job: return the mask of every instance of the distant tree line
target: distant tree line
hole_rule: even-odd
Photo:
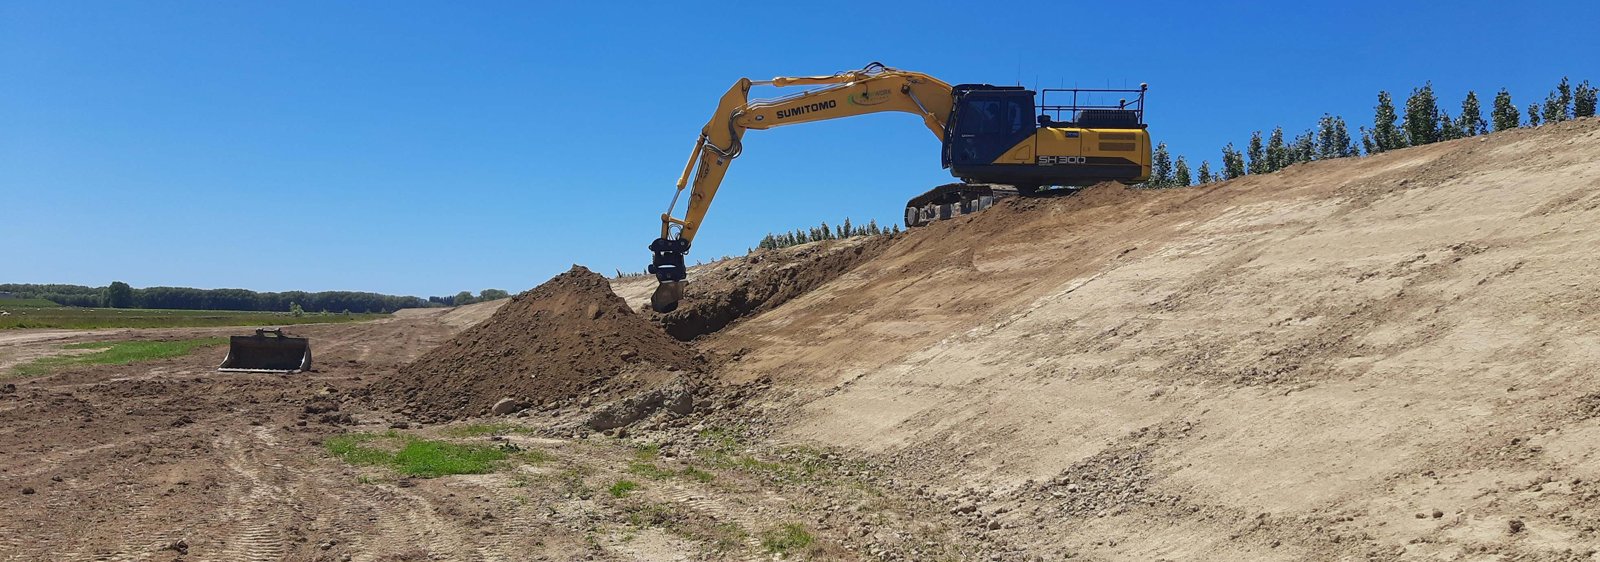
[[[305,311],[326,312],[383,313],[406,308],[430,307],[429,302],[418,297],[385,295],[376,293],[341,291],[306,292],[302,291],[274,292],[258,292],[242,289],[200,289],[180,287],[152,287],[137,289],[119,281],[103,287],[57,284],[0,284],[0,291],[9,292],[20,298],[41,298],[66,306],[89,307],[289,312],[295,304]]]
[[[1164,143],[1159,143],[1152,153],[1151,177],[1139,187],[1166,188],[1208,183],[1255,174],[1271,173],[1297,163],[1373,154],[1522,127],[1536,127],[1544,123],[1557,123],[1571,119],[1595,116],[1599,91],[1586,80],[1575,86],[1565,76],[1543,102],[1528,105],[1525,119],[1504,87],[1495,97],[1488,120],[1484,118],[1480,101],[1474,90],[1468,92],[1456,117],[1440,107],[1430,81],[1412,92],[1405,101],[1403,113],[1397,109],[1389,92],[1379,91],[1372,127],[1359,127],[1359,139],[1352,135],[1343,117],[1324,114],[1315,125],[1289,140],[1280,126],[1264,137],[1261,131],[1255,132],[1242,152],[1231,143],[1222,148],[1221,166],[1214,169],[1208,160],[1203,160],[1197,170],[1192,170],[1185,155],[1172,156]]]
[[[823,221],[820,226],[777,234],[768,233],[759,243],[758,248],[771,249],[783,248],[816,241],[842,239],[852,237],[899,233],[898,224],[892,225],[891,229],[884,229],[876,225],[875,218],[866,225],[852,225],[848,216],[843,223],[831,228]]]
[[[508,291],[497,289],[484,289],[476,297],[469,291],[463,291],[453,296],[429,296],[428,301],[433,304],[447,306],[458,306],[507,298],[511,296]]]

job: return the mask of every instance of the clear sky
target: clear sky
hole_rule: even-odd
[[[1220,147],[1260,129],[1304,130],[1326,111],[1366,125],[1379,89],[1403,95],[1430,79],[1452,115],[1469,88],[1487,102],[1505,86],[1521,108],[1542,99],[1563,75],[1600,82],[1600,1],[1062,2],[807,1],[744,5],[708,2],[138,2],[0,1],[0,282],[161,285],[268,290],[360,290],[427,296],[490,288],[522,291],[577,263],[608,273],[641,269],[691,145],[721,95],[736,78],[826,74],[875,61],[957,82],[1094,87],[1151,84],[1148,116],[1152,134],[1192,160],[1220,161]],[[952,179],[939,165],[939,144],[911,114],[884,114],[749,133],[689,260],[742,253],[765,233],[841,220],[897,222],[908,197]]]

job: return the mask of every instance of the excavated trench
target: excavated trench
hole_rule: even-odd
[[[689,341],[721,330],[741,318],[769,310],[835,279],[879,255],[897,239],[897,235],[872,236],[822,242],[752,254],[744,259],[714,264],[692,280],[677,310],[664,314],[654,314],[653,319],[666,333],[680,341]]]

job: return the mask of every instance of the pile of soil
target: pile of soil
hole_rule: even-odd
[[[720,330],[740,318],[771,309],[837,278],[882,253],[897,237],[881,235],[811,243],[789,248],[760,251],[743,258],[718,263],[694,275],[677,310],[664,314],[655,314],[654,319],[672,337],[685,341]]]
[[[678,370],[699,371],[703,367],[695,352],[628,308],[625,300],[615,295],[604,277],[577,265],[547,282],[514,297],[490,317],[425,354],[373,388],[376,395],[399,403],[399,412],[424,420],[452,419],[486,414],[497,402],[509,398],[523,406],[552,405],[604,387],[626,371],[630,383],[645,383]]]

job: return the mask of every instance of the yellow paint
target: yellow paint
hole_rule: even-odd
[[[910,113],[921,117],[926,128],[943,142],[946,124],[953,110],[952,86],[925,74],[899,70],[875,64],[866,68],[827,76],[780,77],[760,82],[741,77],[720,99],[717,110],[705,126],[676,185],[677,189],[672,206],[662,216],[662,238],[672,238],[676,226],[678,239],[692,242],[733,159],[740,155],[744,131],[890,111]],[[1036,165],[1038,156],[1117,156],[1140,163],[1143,173],[1135,182],[1149,178],[1150,142],[1145,130],[1104,130],[1061,128],[1043,128],[1003,154],[994,164]],[[771,100],[748,100],[749,89],[755,85],[822,87]],[[1117,139],[1113,142],[1134,144],[1134,150],[1101,150],[1101,135],[1130,136],[1133,140]],[[673,218],[672,212],[686,187],[690,193],[683,219]]]

